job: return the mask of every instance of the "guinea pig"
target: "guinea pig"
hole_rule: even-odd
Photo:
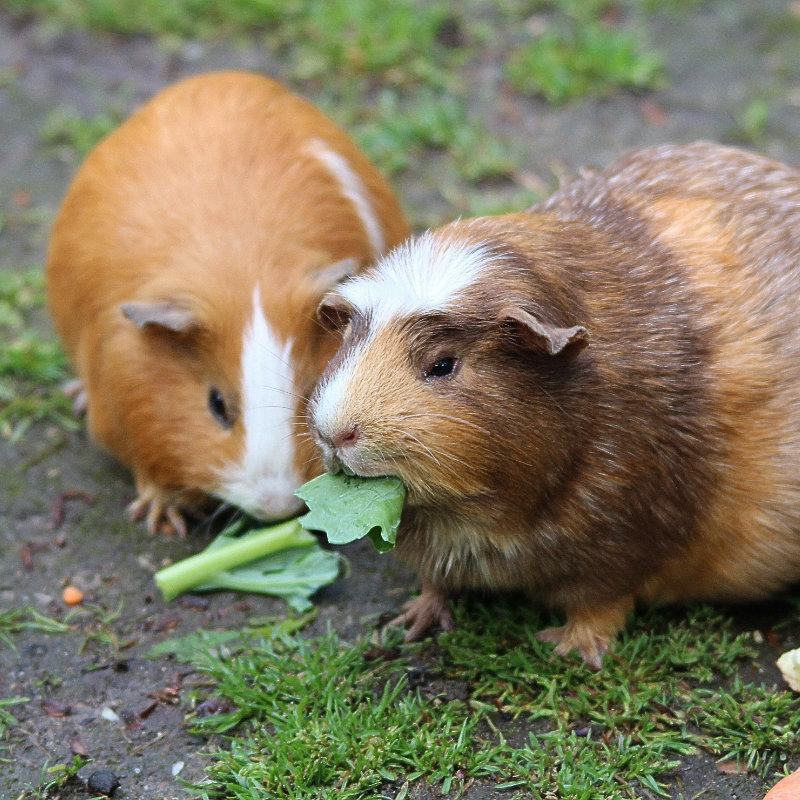
[[[423,593],[394,621],[408,626],[407,639],[417,639],[433,626],[454,627],[447,594],[460,589],[518,591],[566,615],[566,625],[538,633],[562,655],[575,649],[595,668],[636,603],[756,600],[800,579],[800,172],[761,157],[706,142],[684,146],[663,146],[623,155],[602,172],[587,172],[527,212],[458,221],[408,241],[325,297],[318,310],[321,321],[344,338],[308,404],[312,431],[328,471],[399,476],[407,486],[407,498],[397,536],[396,555],[420,572]]]
[[[186,530],[185,513],[213,496],[266,520],[286,517],[300,509],[293,490],[322,469],[313,444],[303,435],[306,399],[339,341],[316,321],[315,310],[326,290],[408,236],[408,224],[391,189],[349,137],[320,111],[273,80],[254,74],[231,71],[196,76],[164,89],[95,147],[72,181],[55,222],[47,256],[46,273],[50,312],[79,378],[91,436],[132,470],[139,496],[128,509],[132,519],[147,518],[147,527]]]

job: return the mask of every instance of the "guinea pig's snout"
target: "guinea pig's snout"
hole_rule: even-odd
[[[357,444],[361,436],[360,427],[354,423],[349,423],[341,425],[329,426],[319,424],[312,421],[312,431],[316,439],[323,449],[335,452],[343,451],[353,447]]]
[[[361,433],[358,424],[351,424],[336,431],[332,437],[331,442],[333,446],[336,450],[344,450],[355,446],[359,441]]]
[[[335,472],[346,466],[348,455],[358,443],[361,437],[360,427],[355,422],[330,427],[313,425],[313,431],[322,455],[326,471]]]

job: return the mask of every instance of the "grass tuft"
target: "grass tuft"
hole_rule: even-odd
[[[408,783],[437,788],[444,794],[481,783],[492,790],[524,792],[526,797],[596,800],[609,797],[669,796],[665,786],[681,759],[701,749],[726,759],[734,758],[763,775],[777,771],[797,749],[800,712],[789,693],[734,680],[730,691],[719,689],[755,651],[748,635],[733,633],[729,619],[707,607],[697,607],[680,616],[654,611],[637,618],[599,672],[591,672],[576,658],[559,659],[533,635],[546,621],[535,611],[503,600],[487,605],[471,599],[458,608],[459,630],[430,642],[398,650],[392,643],[377,649],[366,640],[349,646],[331,632],[312,640],[285,637],[253,642],[245,652],[205,654],[194,664],[213,679],[217,693],[236,709],[220,716],[193,720],[196,731],[226,735],[229,746],[218,749],[208,772],[208,782],[191,788],[200,798],[369,798],[393,795]]]
[[[524,93],[539,95],[554,105],[589,96],[607,96],[619,90],[643,90],[655,87],[663,77],[664,66],[660,54],[643,48],[634,33],[607,22],[603,17],[604,4],[591,3],[573,8],[563,3],[555,3],[566,7],[567,12],[544,22],[543,30],[534,34],[529,42],[516,48],[507,60],[506,73],[514,88]]]
[[[13,442],[21,438],[33,423],[40,420],[52,421],[67,429],[76,429],[76,423],[70,412],[70,404],[59,386],[69,375],[67,359],[57,342],[44,336],[34,324],[31,317],[45,305],[44,278],[40,268],[21,270],[0,270],[0,337],[6,341],[0,352],[0,434]]]

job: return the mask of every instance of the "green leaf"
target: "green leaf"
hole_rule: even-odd
[[[172,638],[158,643],[149,649],[144,657],[156,658],[166,655],[173,655],[175,659],[183,663],[193,663],[198,657],[221,652],[223,648],[231,650],[238,650],[245,646],[246,639],[259,638],[270,638],[282,635],[291,635],[304,627],[316,618],[318,612],[314,609],[298,617],[256,619],[242,629],[210,630],[198,630],[184,636]]]
[[[386,552],[394,546],[405,496],[405,487],[401,480],[395,477],[366,478],[326,473],[307,483],[295,492],[309,506],[309,513],[300,518],[300,523],[307,529],[324,531],[330,543],[345,544],[368,535],[378,552]]]
[[[233,569],[217,573],[211,581],[196,587],[195,592],[222,589],[236,591],[267,594],[284,598],[293,611],[303,612],[312,607],[310,597],[322,586],[332,582],[338,577],[340,569],[340,556],[317,546],[295,548],[277,553]]]
[[[334,581],[339,572],[340,558],[337,554],[322,550],[314,536],[302,529],[297,519],[287,522],[241,533],[244,526],[240,521],[222,531],[204,551],[161,570],[153,578],[167,601],[188,590],[203,591],[222,589],[266,594],[283,597],[292,608],[301,612],[309,608],[311,595],[322,586]]]

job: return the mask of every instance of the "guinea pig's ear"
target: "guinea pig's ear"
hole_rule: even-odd
[[[345,279],[354,275],[358,269],[359,265],[355,259],[351,258],[345,258],[331,264],[327,264],[314,268],[309,276],[311,282],[312,290],[320,297],[331,290],[335,285]]]
[[[151,326],[160,327],[178,333],[185,333],[201,325],[193,311],[173,301],[162,301],[160,302],[132,302],[126,303],[121,306],[122,313],[140,329],[144,329]]]
[[[511,326],[527,346],[552,356],[558,355],[573,358],[579,354],[589,343],[588,331],[582,326],[560,327],[544,322],[518,306],[505,306],[499,316],[501,324]]]
[[[352,315],[353,309],[349,302],[340,295],[334,292],[325,295],[316,310],[316,318],[324,328],[331,332],[341,332],[346,327],[350,320]]]

